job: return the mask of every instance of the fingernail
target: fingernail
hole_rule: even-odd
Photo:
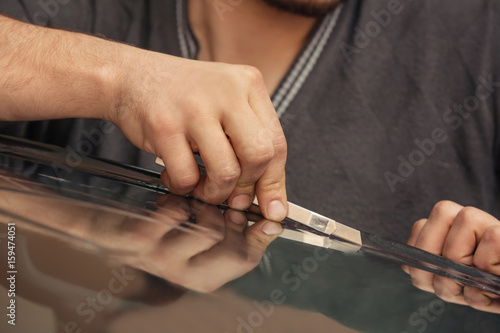
[[[250,204],[251,199],[249,195],[241,194],[243,195],[238,195],[231,200],[231,208],[242,210],[247,209]]]
[[[280,224],[276,222],[266,222],[262,227],[262,231],[266,234],[272,236],[279,234],[282,232],[282,228]]]
[[[238,225],[242,225],[246,223],[247,222],[245,217],[243,213],[237,211],[231,210],[227,212],[230,221],[235,224]]]
[[[276,200],[274,200],[268,205],[268,209],[267,210],[268,216],[271,220],[280,221],[285,218],[286,213],[285,209],[283,205],[280,201]]]

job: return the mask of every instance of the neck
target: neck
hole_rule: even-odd
[[[256,67],[262,72],[269,92],[273,93],[304,44],[317,19],[288,13],[276,9],[269,6],[262,0],[254,0],[232,1],[238,5],[231,5],[231,1],[221,1],[189,0],[189,20],[200,47],[198,59],[204,61],[210,61],[250,65]]]

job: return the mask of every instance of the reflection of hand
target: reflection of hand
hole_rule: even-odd
[[[213,291],[230,281],[243,275],[253,269],[259,262],[266,248],[282,231],[279,223],[263,220],[249,227],[244,213],[233,210],[229,210],[223,213],[216,207],[169,194],[161,197],[157,200],[160,207],[154,217],[166,216],[170,220],[168,225],[161,223],[146,223],[142,221],[128,220],[126,224],[120,227],[121,238],[116,238],[112,247],[128,254],[115,257],[130,265],[192,290],[207,292]],[[179,224],[186,222],[190,216],[196,218],[196,227],[203,229],[198,232],[181,231],[172,227],[172,222]],[[218,232],[210,236],[209,230]],[[127,239],[122,244],[118,239]]]
[[[100,246],[112,256],[120,261],[187,288],[200,291],[211,291],[248,272],[258,264],[263,253],[271,241],[275,239],[282,230],[279,223],[263,220],[247,228],[247,221],[244,213],[232,210],[228,210],[223,214],[218,207],[208,205],[199,201],[169,194],[157,198],[157,211],[138,214],[103,206],[88,205],[71,199],[65,200],[58,195],[42,189],[33,189],[32,183],[30,192],[40,194],[27,197],[22,191],[15,191],[0,197],[0,208],[54,230],[92,242]],[[0,171],[0,184],[3,188],[22,189],[26,187],[21,181],[4,174]],[[195,219],[196,223],[185,223]],[[60,200],[64,200],[63,206]]]
[[[487,213],[478,209],[470,207],[464,207],[451,201],[441,201],[434,207],[428,219],[421,219],[415,223],[408,244],[444,257],[496,274],[500,274],[500,221]],[[450,302],[466,305],[484,311],[500,313],[500,297],[496,295],[468,286],[463,286],[452,280],[413,268],[404,267],[405,271],[411,275],[414,285],[423,290],[434,293],[443,300]]]

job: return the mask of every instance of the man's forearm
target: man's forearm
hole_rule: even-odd
[[[287,206],[285,183],[286,140],[261,73],[255,67],[190,60],[107,41],[86,35],[38,27],[0,17],[0,120],[28,120],[79,117],[105,118],[112,121],[134,145],[163,159],[167,166],[162,179],[173,193],[184,195],[189,193],[209,203],[219,203],[227,200],[232,208],[247,209],[256,193],[266,218],[277,221],[285,219]],[[207,177],[201,177],[192,150],[198,150],[207,167]]]
[[[116,43],[111,43],[92,36],[64,31],[39,27],[0,16],[0,120],[40,120],[45,119],[79,117],[106,118],[116,103],[117,90],[116,85],[121,59],[121,48],[126,46]]]

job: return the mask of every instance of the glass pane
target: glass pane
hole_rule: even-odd
[[[478,311],[468,307],[443,302],[434,295],[416,289],[408,276],[399,268],[404,259],[391,257],[382,244],[377,245],[382,253],[346,252],[325,248],[321,236],[309,235],[307,243],[280,238],[265,248],[251,237],[251,226],[262,221],[259,215],[234,211],[206,204],[191,198],[174,196],[161,186],[158,173],[100,160],[86,159],[74,163],[58,148],[2,137],[0,143],[0,227],[1,265],[8,278],[2,280],[0,298],[7,315],[0,324],[0,332],[246,332],[472,332],[500,332],[500,319],[498,315]],[[289,224],[291,234],[302,235]],[[437,269],[454,269],[437,265]],[[7,323],[15,319],[16,327]]]

